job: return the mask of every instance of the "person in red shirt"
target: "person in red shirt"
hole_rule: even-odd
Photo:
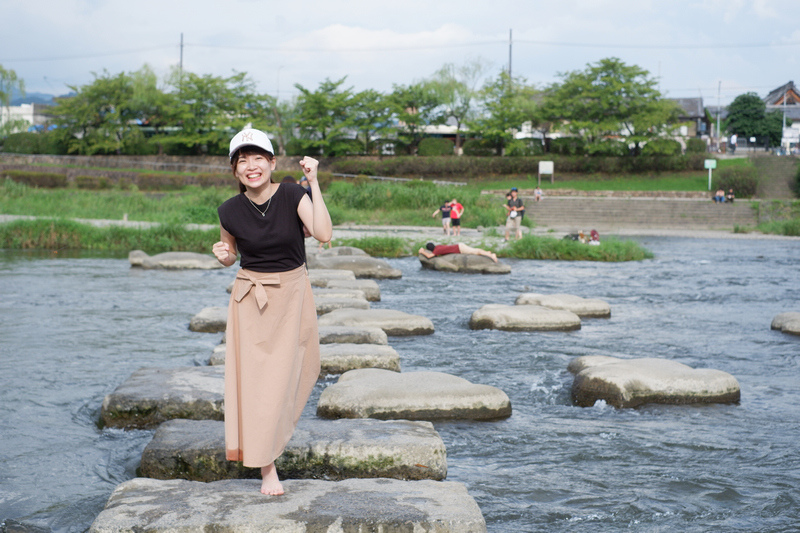
[[[481,249],[471,247],[462,243],[460,243],[449,245],[436,245],[432,242],[428,242],[425,247],[419,249],[418,253],[429,259],[437,256],[451,254],[458,254],[481,255],[489,258],[495,262],[497,262],[497,257],[495,253]]]
[[[460,228],[460,220],[462,215],[464,211],[464,207],[461,203],[460,205],[455,198],[450,202],[451,208],[450,217],[454,236],[460,236],[461,231]]]

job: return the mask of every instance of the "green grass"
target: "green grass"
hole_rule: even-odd
[[[415,249],[415,244],[398,237],[365,236],[367,237],[343,239],[333,239],[332,244],[336,246],[349,246],[361,249],[371,256],[378,257],[399,257],[415,255],[419,245]]]
[[[140,249],[150,254],[172,251],[190,251],[202,253],[210,253],[211,245],[219,239],[218,231],[187,230],[183,226],[163,225],[148,229],[139,229],[115,226],[100,228],[70,220],[54,219],[39,219],[37,220],[22,220],[0,225],[0,248],[17,249],[42,249],[54,251],[68,250],[125,251]]]
[[[593,246],[569,239],[558,239],[549,237],[525,236],[523,238],[510,243],[508,247],[497,251],[498,256],[526,259],[575,260],[598,261],[610,262],[643,260],[653,258],[653,253],[632,241],[622,241],[608,237],[598,246]]]

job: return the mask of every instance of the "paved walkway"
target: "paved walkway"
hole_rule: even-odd
[[[334,239],[354,239],[370,236],[396,237],[412,241],[433,241],[439,243],[450,243],[461,242],[473,245],[488,244],[503,246],[504,227],[500,226],[485,231],[472,228],[462,228],[462,235],[458,237],[444,235],[441,226],[409,226],[389,225],[379,226],[342,224],[334,227]],[[638,228],[622,228],[610,234],[616,236],[657,236],[723,239],[773,239],[800,240],[800,237],[794,237],[757,233],[734,233],[730,231]],[[99,227],[122,226],[144,229],[158,225],[158,223],[121,220],[83,219],[74,219],[75,221]],[[553,231],[547,228],[523,228],[524,233],[561,238],[566,232]],[[0,215],[0,223],[10,222],[16,220],[30,220],[44,217],[37,217],[18,215]],[[188,224],[187,229],[211,230],[218,229],[217,225]],[[312,244],[313,239],[309,239],[306,244]]]

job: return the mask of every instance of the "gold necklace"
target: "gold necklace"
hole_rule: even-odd
[[[274,192],[269,198],[267,204],[267,206],[263,212],[259,209],[255,203],[245,194],[244,193],[245,196],[251,204],[262,217],[265,217],[266,213],[268,210],[271,204],[271,200],[274,195]]]

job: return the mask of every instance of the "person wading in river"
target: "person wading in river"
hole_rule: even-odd
[[[221,264],[231,267],[241,253],[240,267],[233,286],[228,310],[225,374],[225,434],[227,459],[242,462],[245,467],[260,467],[262,478],[261,493],[280,496],[284,491],[274,464],[290,439],[319,374],[320,368],[317,316],[305,262],[304,228],[320,242],[329,242],[332,235],[332,223],[320,190],[317,175],[318,161],[307,156],[299,162],[311,190],[313,202],[302,186],[292,183],[274,183],[271,178],[277,163],[272,145],[265,132],[246,128],[231,139],[229,155],[233,174],[239,183],[240,194],[224,202],[218,209],[221,238],[211,249]]]

